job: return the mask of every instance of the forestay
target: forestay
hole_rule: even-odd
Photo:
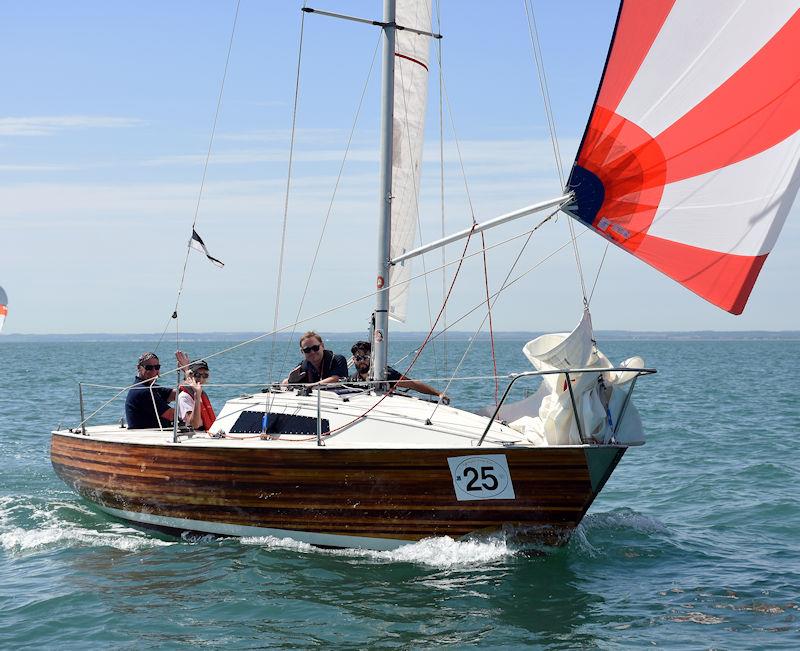
[[[710,302],[736,315],[742,312],[764,261],[775,243],[800,185],[800,11],[796,0],[744,0],[740,2],[683,0],[624,0],[621,6],[614,37],[596,100],[568,185],[577,195],[568,212],[611,241],[677,281]]]
[[[390,256],[394,258],[412,248],[416,226],[425,115],[427,100],[429,36],[417,34],[408,30],[398,29],[396,36],[395,59],[395,84],[393,114],[392,209]],[[389,314],[394,320],[405,321],[407,308],[410,262],[393,265],[390,272]],[[429,32],[431,27],[430,4],[428,0],[397,0],[396,21],[399,27],[408,27]]]

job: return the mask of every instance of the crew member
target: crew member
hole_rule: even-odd
[[[442,404],[447,405],[451,402],[449,397],[423,382],[408,378],[388,365],[386,380],[394,386],[411,389],[421,393],[438,397]],[[361,382],[368,381],[371,362],[371,343],[366,341],[358,341],[351,348],[356,372],[348,377],[348,381]]]
[[[308,331],[302,335],[299,342],[301,351],[304,356],[303,360],[289,375],[283,383],[296,384],[305,383],[320,384],[337,383],[347,378],[347,362],[344,356],[335,354],[331,350],[326,350],[321,336],[313,331]]]
[[[168,404],[175,399],[175,390],[167,387],[158,386],[156,382],[161,368],[159,359],[154,352],[146,352],[140,356],[137,365],[137,375],[132,386],[127,393],[125,404],[125,413],[128,429],[139,429],[165,427],[172,427],[172,421],[174,417],[174,409]]]

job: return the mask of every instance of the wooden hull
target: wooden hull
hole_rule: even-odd
[[[594,446],[433,449],[339,449],[322,447],[226,448],[131,444],[55,432],[51,442],[51,461],[58,476],[81,496],[115,516],[148,525],[228,535],[284,535],[320,545],[389,549],[428,537],[445,535],[457,538],[470,533],[497,530],[507,525],[526,530],[547,544],[563,544],[580,521],[625,452],[626,446]],[[514,492],[513,499],[458,500],[448,459],[501,454],[506,459]]]

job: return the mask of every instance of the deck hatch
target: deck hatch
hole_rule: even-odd
[[[267,423],[266,432],[273,434],[317,434],[317,419],[313,417],[281,413],[273,413],[267,412]],[[230,431],[232,433],[248,433],[253,434],[262,432],[265,412],[257,411],[243,411],[239,416]],[[322,432],[328,432],[330,428],[328,419],[322,419]]]

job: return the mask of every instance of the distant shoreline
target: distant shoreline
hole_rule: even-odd
[[[800,340],[800,331],[642,331],[600,330],[595,332],[596,339],[607,341],[617,340],[664,341],[789,341]],[[0,334],[0,343],[49,342],[157,342],[162,335],[154,333],[127,333],[119,334],[97,333],[67,334],[10,334]],[[264,333],[246,332],[187,333],[180,336],[182,342],[203,341],[222,341],[241,342],[260,336]],[[515,341],[530,340],[545,332],[502,331],[493,333],[496,340]],[[352,332],[326,332],[324,336],[332,340],[357,340],[365,337],[365,331]],[[422,341],[428,332],[393,332],[392,338],[399,341]],[[450,341],[465,341],[470,339],[474,333],[454,330],[446,335]],[[276,338],[282,341],[298,336],[281,333]],[[489,334],[484,332],[477,335],[477,340],[489,340]],[[267,335],[263,340],[270,341],[272,337]]]

